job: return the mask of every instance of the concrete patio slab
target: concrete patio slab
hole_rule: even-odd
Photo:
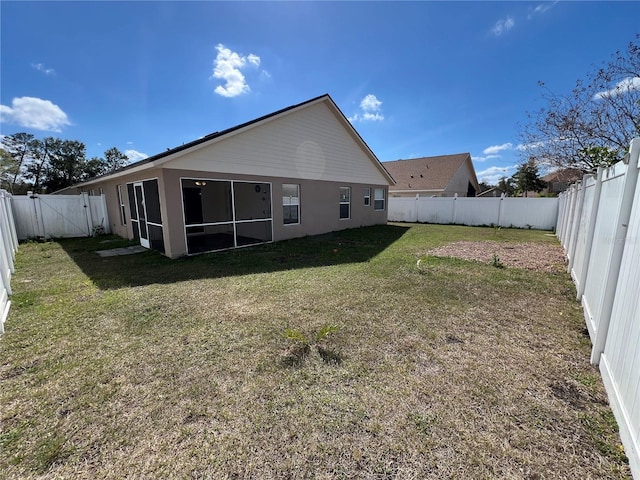
[[[146,248],[140,245],[136,245],[134,246],[124,247],[105,250],[101,250],[97,251],[97,254],[102,257],[107,257],[134,254],[143,252],[148,250]]]

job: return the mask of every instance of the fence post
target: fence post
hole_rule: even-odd
[[[419,202],[420,197],[419,194],[416,194],[415,201],[415,222],[418,223],[419,219],[419,206],[420,200]]]
[[[581,181],[577,181],[577,201],[575,213],[572,220],[571,234],[569,238],[569,243],[567,251],[567,255],[569,260],[567,270],[570,274],[574,261],[574,256],[582,215],[585,193],[585,182],[586,174]]]
[[[457,218],[457,205],[458,193],[454,194],[453,205],[453,207],[452,224],[456,224]]]
[[[85,216],[87,224],[87,236],[91,237],[93,229],[93,220],[89,200],[89,196],[87,192],[81,192],[81,198],[83,203],[83,207],[85,212]]]
[[[0,247],[8,269],[11,273],[15,272],[13,257],[13,247],[11,241],[10,228],[9,224],[10,220],[6,213],[5,202],[6,201],[4,192],[0,192],[0,232],[2,236],[2,244]]]
[[[578,280],[577,294],[576,299],[580,300],[584,292],[586,280],[588,273],[589,262],[594,239],[597,217],[603,180],[604,167],[598,167],[596,178],[596,183],[594,187],[594,194],[592,207],[589,220],[589,228],[585,235],[585,250],[583,258],[583,264],[581,270],[580,278]]]
[[[498,227],[502,227],[502,222],[503,210],[504,200],[506,197],[505,193],[503,192],[500,197],[498,214],[497,225]]]
[[[626,173],[624,179],[621,202],[615,234],[613,238],[614,245],[608,270],[606,276],[605,287],[599,325],[593,345],[591,357],[591,363],[597,366],[605,346],[607,337],[621,263],[635,192],[638,176],[638,165],[640,154],[640,138],[634,138],[631,143]]]
[[[9,239],[7,235],[7,225],[4,223],[8,220],[4,214],[4,207],[0,213],[0,232],[2,236],[0,247],[0,277],[8,296],[11,295],[10,277],[13,270],[13,264],[12,251],[7,244]],[[1,193],[0,200],[4,204],[4,193]]]
[[[565,227],[563,231],[562,241],[562,245],[566,253],[568,249],[568,241],[571,235],[571,227],[572,227],[575,214],[576,194],[576,185],[574,184],[569,188],[570,194],[570,198],[568,214],[565,220]]]
[[[567,204],[569,200],[569,188],[560,194],[562,196],[561,200],[562,204],[562,208],[558,215],[556,230],[556,235],[561,244],[562,242],[562,238],[564,227],[565,218],[567,213]]]
[[[556,223],[554,231],[555,235],[559,238],[559,233],[561,229],[562,220],[563,220],[565,200],[565,193],[561,192],[558,196],[558,215],[557,213]]]
[[[44,220],[42,216],[42,211],[40,201],[40,199],[38,195],[30,191],[28,192],[29,198],[33,199],[33,207],[32,226],[34,230],[34,236],[37,238],[46,238],[46,232],[44,224]]]
[[[15,219],[13,211],[13,199],[12,195],[8,194],[9,195],[6,204],[7,214],[8,216],[12,243],[14,252],[18,249],[18,241],[17,232],[15,224]]]
[[[567,231],[570,220],[572,217],[573,191],[573,185],[566,191],[567,197],[565,205],[565,213],[563,217],[562,230],[560,238],[561,243],[566,252],[566,240]]]

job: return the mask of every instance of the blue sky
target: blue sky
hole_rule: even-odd
[[[100,156],[113,145],[136,160],[328,92],[381,161],[465,152],[471,153],[479,179],[494,182],[513,173],[519,161],[517,125],[526,122],[526,113],[542,107],[540,79],[555,93],[568,93],[575,83],[640,33],[640,2],[274,2],[1,2],[0,134],[26,131],[41,137],[52,135],[85,142],[88,156]]]

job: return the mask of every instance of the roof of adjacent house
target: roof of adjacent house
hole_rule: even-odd
[[[543,180],[548,183],[555,182],[567,182],[571,183],[583,178],[584,174],[581,170],[568,168],[568,169],[559,170],[548,174],[542,177],[542,181]]]
[[[113,172],[93,178],[74,186],[91,184],[103,180],[108,177],[117,176],[142,169],[159,165],[173,158],[178,154],[208,142],[212,142],[250,128],[269,120],[316,103],[325,102],[334,110],[344,127],[350,131],[356,141],[376,165],[385,178],[392,184],[393,178],[376,156],[332,99],[328,93],[291,106],[290,106],[227,129],[206,135],[198,139],[173,148],[169,148],[165,151],[130,164]]]
[[[469,153],[461,153],[456,154],[428,157],[383,162],[383,165],[395,180],[397,185],[390,187],[390,190],[415,190],[438,191],[445,189],[455,174],[467,160],[471,163],[471,157]]]

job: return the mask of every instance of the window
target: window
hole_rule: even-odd
[[[364,205],[366,206],[370,206],[370,202],[371,190],[370,188],[364,188]]]
[[[283,184],[283,222],[285,225],[290,224],[300,224],[299,211],[300,204],[299,197],[299,185],[295,184]]]
[[[383,189],[375,189],[374,192],[374,210],[384,210],[385,208],[385,190]]]
[[[350,219],[350,199],[351,187],[340,187],[340,219]]]
[[[117,185],[118,203],[119,201],[120,209],[120,220],[122,225],[126,225],[125,207],[123,193],[123,185]]]

